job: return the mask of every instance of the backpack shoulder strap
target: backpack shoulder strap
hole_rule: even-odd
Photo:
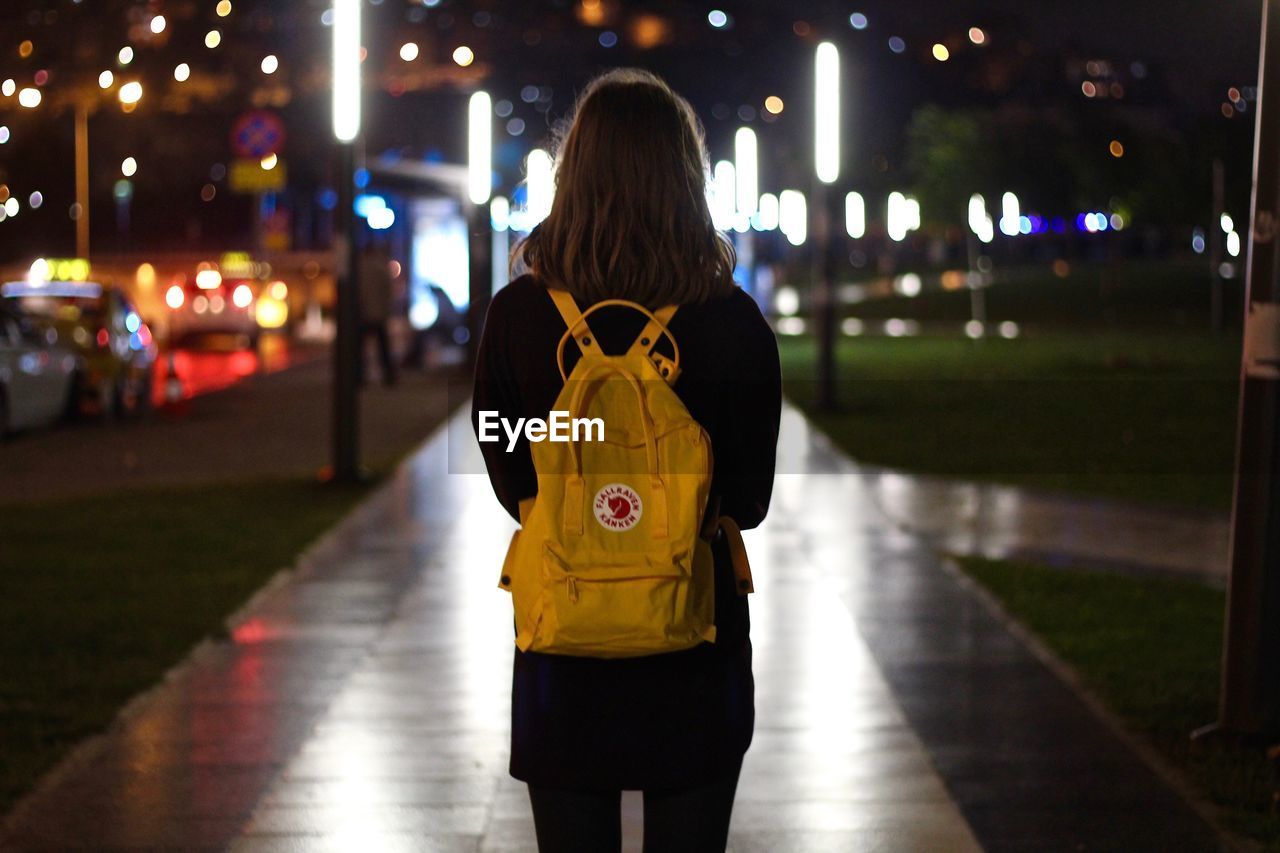
[[[680,306],[672,304],[664,307],[654,312],[628,351],[629,356],[642,355],[654,362],[659,371],[668,384],[673,384],[678,377],[679,369],[678,345],[667,327]],[[664,336],[671,340],[676,356],[674,361],[654,351],[659,339]]]
[[[572,331],[581,323],[585,323],[582,313],[572,295],[566,291],[561,289],[548,288],[547,292],[561,315],[568,329]]]
[[[564,349],[570,338],[574,339],[584,358],[593,353],[599,351],[599,345],[595,343],[594,336],[587,323],[585,316],[570,293],[562,289],[548,288],[547,292],[561,315],[567,327],[559,342],[556,352],[557,365],[563,382],[567,380],[564,362]]]

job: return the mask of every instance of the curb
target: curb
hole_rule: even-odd
[[[954,582],[980,602],[995,619],[1080,699],[1094,716],[1153,772],[1165,785],[1171,789],[1216,833],[1223,849],[1243,853],[1256,853],[1263,849],[1262,844],[1237,836],[1221,826],[1222,809],[1202,797],[1174,765],[1155,749],[1129,730],[1122,721],[1081,678],[1074,668],[1061,659],[1022,622],[1010,613],[996,596],[963,571],[952,554],[939,553],[940,563]]]

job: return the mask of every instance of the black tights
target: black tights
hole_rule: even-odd
[[[695,788],[644,792],[644,852],[649,853],[723,853],[726,846],[731,812],[740,768],[735,768],[730,774],[708,785]],[[583,791],[530,786],[529,792],[533,810],[539,853],[615,853],[621,849],[621,791]]]

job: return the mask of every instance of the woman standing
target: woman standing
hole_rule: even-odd
[[[668,327],[680,347],[682,372],[673,389],[711,438],[714,464],[709,511],[732,518],[740,528],[756,527],[765,517],[772,486],[781,394],[776,340],[753,300],[733,284],[734,250],[713,227],[705,196],[707,157],[700,124],[689,104],[655,76],[640,70],[615,70],[591,82],[579,100],[558,151],[556,196],[550,214],[515,251],[514,263],[529,270],[495,295],[487,316],[476,365],[473,415],[490,410],[507,419],[546,417],[562,387],[555,352],[566,327],[547,288],[567,290],[583,310],[605,299],[626,299],[653,309],[681,305]],[[747,598],[736,592],[728,544],[722,535],[714,541],[716,641],[680,651],[617,660],[515,651],[510,774],[528,784],[541,853],[617,851],[621,845],[620,795],[622,790],[643,790],[645,850],[663,853],[723,851],[741,762],[753,734],[754,708]],[[490,478],[500,503],[519,521],[519,503],[536,495],[537,481],[528,443],[523,437],[511,453],[503,443],[481,443]],[[647,318],[623,306],[605,306],[592,315],[591,327],[603,352],[623,352],[639,334]],[[580,354],[568,347],[567,371]]]

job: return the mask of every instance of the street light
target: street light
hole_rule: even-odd
[[[840,91],[839,86],[840,68],[838,48],[830,42],[823,42],[817,46],[815,58],[815,169],[818,179],[828,185],[838,180],[840,169]]]
[[[469,103],[469,174],[468,185],[470,198],[473,204],[480,205],[484,204],[489,200],[492,190],[492,108],[490,94],[482,91],[472,94]]]
[[[858,192],[851,192],[846,195],[845,208],[846,231],[852,239],[861,239],[865,234],[865,203],[863,197]]]
[[[467,315],[470,354],[473,359],[476,354],[484,319],[493,290],[493,231],[487,204],[492,194],[493,184],[492,145],[492,98],[487,92],[479,91],[471,95],[468,106],[468,196],[470,203],[467,209],[469,240],[469,301]]]
[[[838,180],[840,173],[840,61],[838,48],[832,42],[821,42],[816,49],[814,69],[815,114],[814,167],[816,180],[813,187],[813,235],[812,260],[815,283],[815,317],[817,328],[818,360],[818,405],[828,411],[835,409],[835,339],[836,325],[833,278],[834,272],[830,248],[831,217],[826,186]]]
[[[333,13],[333,67],[332,106],[334,134],[340,143],[352,143],[359,133],[361,122],[361,25],[360,0],[334,0]]]
[[[356,219],[354,214],[355,144],[361,130],[361,0],[334,0],[332,33],[332,123],[334,135],[339,144],[338,198],[334,244],[337,279],[336,312],[336,338],[334,346],[333,455],[333,482],[348,483],[359,481],[358,416],[359,303],[358,299],[359,261],[356,245]]]

